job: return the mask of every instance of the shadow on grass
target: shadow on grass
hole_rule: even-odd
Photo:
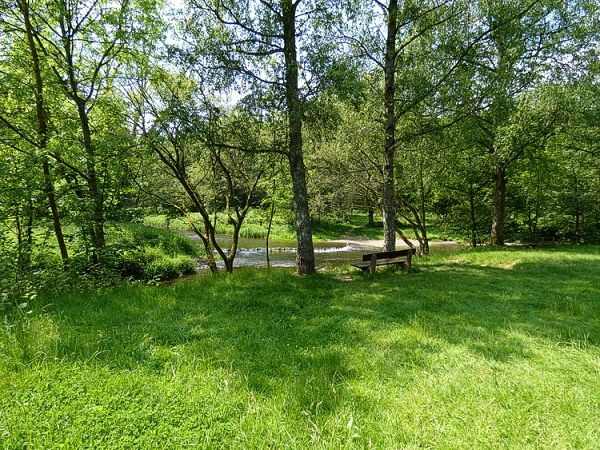
[[[600,271],[600,259],[589,256],[569,261],[571,252],[556,254],[557,262],[522,262],[499,268],[464,262],[449,264],[443,262],[426,265],[414,278],[407,278],[400,293],[394,288],[383,290],[387,295],[372,305],[367,315],[380,322],[393,321],[400,325],[410,316],[431,335],[451,344],[465,346],[487,358],[504,361],[514,358],[527,358],[533,356],[524,339],[530,337],[546,340],[549,345],[600,346],[600,285],[597,275]]]
[[[568,253],[550,260],[518,262],[506,267],[491,267],[468,262],[433,262],[424,264],[417,274],[380,273],[372,279],[357,275],[353,282],[344,282],[327,275],[299,279],[287,271],[242,271],[232,276],[207,278],[158,288],[139,286],[98,293],[86,298],[74,296],[54,301],[53,310],[46,314],[52,321],[43,350],[30,352],[31,364],[41,357],[98,365],[117,370],[141,370],[160,374],[186,366],[198,370],[220,370],[234,374],[258,395],[280,395],[282,391],[288,392],[299,411],[314,415],[332,412],[349,399],[367,409],[373,406],[365,396],[348,388],[353,379],[375,374],[383,379],[391,377],[399,368],[423,370],[433,364],[436,355],[454,348],[500,363],[536,357],[531,337],[552,345],[600,346],[600,307],[597,275],[600,271],[600,260],[591,256],[571,261]]]

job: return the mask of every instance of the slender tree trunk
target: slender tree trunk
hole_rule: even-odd
[[[374,227],[374,210],[373,206],[369,206],[368,209],[368,226],[372,227],[373,225]]]
[[[23,263],[23,239],[21,223],[20,215],[18,209],[15,212],[15,223],[17,235],[17,269],[14,274],[18,280],[19,275],[23,269],[24,264]]]
[[[87,106],[87,100],[80,94],[80,84],[77,79],[73,52],[74,48],[73,42],[75,38],[73,32],[65,23],[65,16],[60,18],[63,41],[64,55],[68,79],[63,81],[63,89],[75,104],[78,113],[79,123],[82,134],[82,143],[85,154],[85,163],[86,171],[85,175],[88,191],[89,200],[91,204],[91,218],[90,222],[91,234],[90,238],[93,246],[93,257],[95,262],[100,262],[100,253],[105,244],[103,200],[103,195],[99,186],[96,168],[96,150],[92,141],[92,134]]]
[[[575,242],[576,244],[580,244],[582,240],[581,235],[581,215],[580,210],[578,204],[575,216]]]
[[[40,139],[39,146],[41,151],[45,153],[49,137],[48,134],[48,120],[43,99],[43,80],[42,78],[39,57],[34,37],[34,30],[31,23],[29,5],[26,0],[20,0],[19,5],[24,21],[25,30],[29,49],[32,61],[32,67],[35,79],[35,90],[36,110],[38,134]],[[43,189],[48,201],[50,207],[54,230],[62,258],[64,269],[68,264],[68,252],[64,238],[57,205],[55,191],[50,172],[50,168],[47,156],[43,154],[42,165],[44,180]]]
[[[396,44],[398,4],[397,0],[390,0],[388,7],[388,17],[386,47],[384,61],[385,89],[384,93],[385,127],[383,178],[383,199],[382,204],[384,231],[384,251],[394,251],[396,246],[395,225],[395,205],[394,166],[396,142],[395,135],[396,122],[394,101],[395,97]]]
[[[266,235],[266,257],[267,267],[269,270],[271,266],[270,259],[270,250],[269,245],[273,219],[275,211],[275,203],[274,199],[275,191],[275,182],[273,182],[273,190],[271,200],[271,205],[268,224],[268,227]]]
[[[210,238],[207,231],[205,231],[206,235],[199,230],[195,225],[193,221],[188,214],[188,223],[191,228],[198,237],[199,237],[203,244],[205,249],[207,265],[211,273],[214,274],[218,273],[218,268],[214,256]]]
[[[422,254],[424,255],[428,255],[430,250],[429,245],[428,237],[427,235],[427,231],[425,227],[425,225],[424,224],[422,230],[421,228],[422,236]]]
[[[494,246],[500,246],[504,245],[505,210],[506,208],[506,187],[507,181],[506,168],[501,164],[497,164],[493,178],[495,183],[494,196],[494,209],[492,221],[490,244]]]
[[[243,222],[245,218],[245,212],[241,216],[237,214],[237,218],[234,224],[234,228],[232,238],[232,243],[229,249],[225,263],[226,271],[228,273],[232,273],[234,268],[234,260],[237,253],[239,242],[239,236]]]
[[[91,136],[92,135],[88,115],[85,104],[82,100],[78,99],[77,106],[83,138],[83,146],[86,153],[86,178],[89,195],[92,206],[92,218],[93,228],[92,243],[95,250],[101,250],[105,245],[104,220],[103,201],[103,197],[99,187],[96,169],[96,156],[94,147]]]
[[[532,210],[530,200],[528,197],[527,202],[527,226],[528,242],[533,242],[534,238],[533,225]]]
[[[306,182],[306,175],[303,157],[302,128],[302,108],[299,95],[298,80],[298,68],[296,44],[295,4],[290,0],[282,0],[282,8],[284,39],[285,73],[285,82],[288,117],[289,149],[288,155],[292,180],[293,202],[296,222],[297,240],[297,254],[296,261],[298,274],[302,275],[315,273],[315,267],[314,252]]]
[[[427,232],[426,213],[426,193],[424,181],[423,170],[423,161],[421,158],[419,166],[419,184],[421,200],[420,204],[421,214],[421,220],[420,220],[422,236],[423,241],[421,250],[424,255],[429,254],[429,245]]]
[[[415,249],[415,247],[413,243],[411,241],[404,233],[399,225],[400,224],[396,224],[396,228],[397,232],[401,238],[409,248],[414,249]]]
[[[475,211],[475,191],[472,185],[470,185],[469,190],[469,202],[470,210],[471,232],[471,242],[473,248],[477,247],[477,225]]]
[[[216,274],[219,272],[213,252],[213,248],[209,238],[206,238],[197,232],[196,234],[200,236],[205,248],[207,263],[209,269],[212,274]]]
[[[70,190],[74,193],[78,200],[83,203],[87,200],[87,196],[80,186],[76,176],[66,171],[64,167],[57,166],[57,168],[60,174],[65,181]],[[90,254],[89,253],[89,242],[87,242],[88,236],[90,236],[90,241],[93,234],[93,227],[91,221],[87,220],[81,226],[82,234],[82,238],[86,244],[86,255]],[[83,206],[82,209],[86,209]]]
[[[409,223],[419,243],[421,255],[426,255],[429,251],[429,247],[426,228],[421,219],[421,216],[417,208],[406,201],[401,201],[403,202],[397,205],[397,210],[400,211],[400,215]],[[402,238],[401,228],[398,221],[396,224],[396,230]],[[403,209],[409,210],[405,214]]]
[[[55,192],[50,171],[50,167],[47,158],[45,158],[42,164],[43,165],[44,181],[44,190],[50,207],[54,231],[58,244],[63,264],[63,268],[67,269],[69,258],[68,251],[62,230],[59,213],[57,205]]]
[[[575,207],[575,231],[574,242],[578,245],[581,241],[581,204],[579,198],[580,196],[579,191],[579,187],[577,175],[574,175],[573,178],[574,193],[576,199],[574,207]]]

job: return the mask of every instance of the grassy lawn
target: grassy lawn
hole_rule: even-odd
[[[373,278],[347,270],[353,280],[330,273],[302,279],[284,270],[239,272],[231,276],[201,277],[159,287],[140,285],[120,287],[90,294],[56,294],[37,299],[33,312],[22,319],[5,321],[0,332],[0,445],[6,448],[95,447],[106,448],[158,447],[313,448],[524,448],[597,448],[600,437],[600,247],[561,247],[541,250],[449,250],[416,263],[419,269],[409,273],[384,271]]]

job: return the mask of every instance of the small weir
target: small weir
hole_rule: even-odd
[[[360,259],[367,248],[348,244],[315,242],[315,262],[318,267],[343,265]],[[240,238],[238,249],[234,263],[234,267],[239,268],[243,267],[262,268],[267,268],[266,251],[264,239]],[[289,241],[272,241],[269,250],[271,267],[296,267],[296,253],[295,242]],[[219,236],[217,240],[226,247],[230,240],[229,236]],[[207,265],[202,263],[198,265],[199,270],[208,269]],[[217,256],[217,266],[222,269],[223,264]],[[197,239],[195,235],[189,233],[189,237]]]

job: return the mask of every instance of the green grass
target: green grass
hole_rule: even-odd
[[[268,219],[264,211],[254,210],[250,210],[245,220],[240,233],[241,237],[254,238],[265,238],[268,226]],[[168,228],[179,231],[189,231],[190,229],[187,219],[183,217],[168,219],[166,215],[146,215],[143,221],[144,225],[160,228]],[[272,223],[271,238],[281,240],[291,240],[295,239],[295,229],[292,221],[288,221],[284,218],[276,215]],[[231,234],[233,228],[226,223],[227,216],[222,213],[218,215],[217,226],[217,233],[222,234]],[[201,217],[199,213],[190,213],[191,218],[196,224],[201,223]]]
[[[313,223],[313,236],[315,240],[321,240],[338,239],[345,236],[359,236],[377,239],[383,239],[383,230],[380,217],[375,220],[379,220],[379,226],[368,227],[366,213],[355,213],[350,215],[349,220],[345,222],[336,221],[330,218],[324,218]],[[265,238],[267,231],[268,221],[263,212],[255,210],[251,210],[248,215],[241,230],[241,236],[251,238]],[[275,240],[295,240],[295,232],[293,220],[275,215],[272,227],[271,238]],[[167,215],[149,215],[144,218],[144,224],[150,227],[167,228]],[[168,221],[168,227],[173,230],[185,231],[190,230],[185,218],[175,218]],[[225,216],[221,214],[217,223],[217,232],[226,234],[231,232],[231,227],[225,223]],[[192,213],[191,218],[199,223],[200,219],[199,213]]]
[[[203,276],[162,287],[126,286],[87,295],[66,293],[38,299],[32,314],[5,322],[0,335],[0,446],[7,448],[33,447],[176,448],[185,446],[211,448],[423,448],[598,448],[600,430],[600,246],[532,250],[448,250],[416,262],[412,272],[383,271],[372,278],[349,270],[350,282],[329,273],[301,279],[286,271],[240,271],[230,276]]]
[[[355,212],[350,214],[347,221],[343,222],[337,222],[330,219],[326,219],[318,223],[313,226],[315,239],[321,240],[334,239],[338,239],[342,237],[365,237],[369,239],[384,239],[384,234],[383,225],[381,216],[375,215],[373,227],[368,225],[368,221],[367,214],[363,212]],[[459,242],[463,240],[460,237],[447,232],[440,228],[437,218],[433,217],[428,217],[428,222],[427,231],[429,240],[434,241],[438,241],[453,240]],[[413,229],[405,224],[402,224],[402,230],[409,239],[416,239]],[[399,236],[396,240],[400,241]]]

